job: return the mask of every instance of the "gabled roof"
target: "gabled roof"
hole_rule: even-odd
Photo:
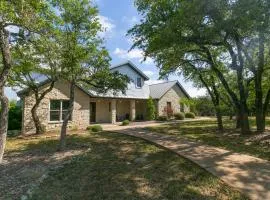
[[[25,95],[29,95],[27,94],[31,91],[30,88],[26,88],[26,89],[21,90],[17,92],[17,94],[20,98],[21,97]],[[90,97],[94,97],[94,95],[89,91],[85,89],[81,86],[78,84],[76,84],[76,87],[86,94],[90,96]],[[52,82],[51,81],[50,79],[45,79],[47,80],[41,81],[40,84],[39,82],[37,86],[38,88],[46,85]]]
[[[190,98],[189,94],[186,91],[178,81],[170,81],[162,83],[161,83],[150,85],[149,84],[150,92],[150,96],[154,99],[159,99],[163,96],[175,85],[177,85],[181,90],[187,97],[188,98]]]
[[[128,61],[121,63],[110,68],[111,70],[114,69],[121,67],[125,65],[129,65],[133,70],[142,76],[145,80],[149,80],[149,77],[144,74],[135,64],[128,60]]]

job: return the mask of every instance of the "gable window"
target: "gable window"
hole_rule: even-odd
[[[68,112],[69,102],[69,100],[51,100],[50,103],[50,112],[49,121],[54,122],[63,121]],[[70,121],[71,119],[71,115],[69,119]]]
[[[141,88],[142,86],[142,82],[141,77],[138,77],[136,83],[137,88]]]

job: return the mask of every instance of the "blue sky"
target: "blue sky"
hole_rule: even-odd
[[[105,46],[109,51],[112,58],[111,64],[114,65],[130,60],[138,66],[146,75],[150,77],[150,83],[156,83],[158,78],[158,71],[153,60],[149,59],[142,63],[143,53],[139,49],[135,49],[129,52],[129,50],[132,45],[132,41],[126,35],[127,31],[135,24],[139,22],[140,17],[134,5],[134,0],[96,0],[100,13],[99,19],[101,23],[106,30],[106,32],[100,35],[105,38]],[[191,96],[198,96],[204,94],[204,90],[198,90],[192,86],[192,83],[184,81],[183,77],[171,76],[169,80],[174,80],[178,79],[183,86]],[[17,97],[15,92],[11,89],[7,87],[6,92],[10,99],[16,99]]]

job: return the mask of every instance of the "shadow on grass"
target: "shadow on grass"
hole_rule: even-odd
[[[186,138],[202,142],[205,144],[217,147],[219,147],[236,152],[243,153],[255,156],[261,158],[265,159],[270,160],[270,149],[269,143],[262,143],[269,138],[264,136],[262,140],[253,140],[251,139],[258,136],[257,132],[250,135],[241,135],[240,130],[236,130],[234,127],[234,120],[224,120],[224,132],[220,133],[217,128],[217,123],[214,121],[200,121],[177,123],[164,126],[154,127],[147,128],[148,130],[158,132],[167,135],[172,135],[179,138]],[[254,124],[254,120],[252,120]]]
[[[49,176],[34,193],[32,199],[89,199],[93,200],[98,199],[119,199],[123,200],[138,199],[245,199],[239,193],[234,191],[216,178],[211,175],[191,162],[170,152],[157,147],[141,140],[119,134],[103,132],[96,134],[92,134],[86,137],[75,136],[69,139],[68,148],[76,148],[80,143],[90,147],[92,149],[86,154],[75,158],[71,163],[67,164],[62,168],[53,172]],[[32,146],[28,148],[34,148],[37,146]],[[41,146],[44,146],[43,141]]]

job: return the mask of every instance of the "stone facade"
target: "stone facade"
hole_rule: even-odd
[[[50,100],[69,100],[69,84],[65,82],[56,82],[55,86],[51,92],[45,96],[40,105],[38,109],[38,115],[43,126],[45,126],[47,131],[56,129],[60,129],[62,122],[50,122],[49,120]],[[68,127],[71,128],[76,127],[80,128],[84,128],[88,126],[90,121],[89,108],[89,96],[77,87],[75,90],[75,98],[74,111],[72,117],[72,121],[70,121]],[[31,110],[34,104],[35,100],[33,93],[23,97],[23,126],[23,133],[30,133],[35,132],[35,127],[32,119]],[[49,86],[46,85],[42,88],[44,89]]]
[[[171,107],[173,111],[173,113],[177,113],[181,112],[181,109],[180,102],[179,102],[181,98],[185,98],[186,96],[177,85],[174,85],[169,91],[158,100],[156,104],[157,108],[157,112],[158,116],[166,115],[166,111],[165,113],[164,110],[167,106],[168,101],[169,102],[171,103]],[[184,112],[189,112],[189,108],[186,106],[185,105]]]

